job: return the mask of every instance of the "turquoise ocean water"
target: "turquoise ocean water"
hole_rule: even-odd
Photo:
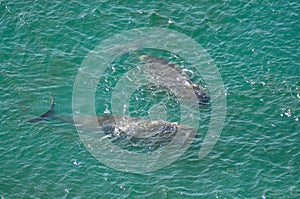
[[[10,1],[0,0],[0,7],[0,172],[0,198],[9,198],[229,198],[300,198],[300,33],[300,4],[297,0],[283,1],[264,0],[242,1],[223,1],[219,0],[207,1],[110,1]],[[171,29],[184,34],[201,44],[214,61],[222,77],[226,93],[227,113],[223,131],[213,150],[203,159],[198,159],[198,151],[201,146],[202,132],[195,139],[191,146],[178,160],[166,167],[156,171],[142,174],[135,174],[119,171],[107,166],[90,154],[81,141],[75,128],[72,124],[56,121],[29,123],[25,121],[44,112],[50,105],[49,93],[52,93],[56,103],[56,113],[69,118],[72,114],[72,92],[77,72],[88,53],[106,39],[125,30],[143,27],[155,27]],[[155,100],[146,89],[140,88],[135,95],[148,99],[154,104]],[[133,100],[130,106],[132,110],[141,109],[148,103]],[[204,111],[201,115],[203,119],[201,125],[206,129],[210,111]],[[126,65],[126,56],[115,61],[114,66]],[[103,112],[106,107],[98,100],[97,112]],[[144,116],[138,111],[135,116]]]

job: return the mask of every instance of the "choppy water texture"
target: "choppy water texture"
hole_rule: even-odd
[[[68,1],[6,1],[0,0],[0,112],[0,135],[1,139],[0,152],[0,197],[5,198],[229,198],[300,198],[300,69],[299,56],[300,4],[297,0],[285,1],[260,0],[246,1],[186,1],[152,2],[146,1],[102,2]],[[195,142],[178,161],[160,170],[142,175],[121,172],[108,167],[92,156],[81,142],[73,125],[60,122],[25,123],[25,121],[45,111],[49,105],[49,91],[54,95],[57,113],[63,116],[70,116],[72,112],[72,90],[77,71],[87,54],[103,40],[121,31],[141,27],[158,27],[171,29],[185,34],[201,44],[207,51],[215,62],[222,76],[227,96],[227,114],[224,129],[214,149],[206,158],[199,160],[197,155],[200,145]]]

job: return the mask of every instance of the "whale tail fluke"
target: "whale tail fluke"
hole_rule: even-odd
[[[35,118],[29,120],[26,122],[36,122],[43,121],[47,120],[54,119],[56,118],[54,108],[55,105],[54,100],[52,94],[50,94],[51,99],[51,103],[50,107],[46,112],[39,116]]]

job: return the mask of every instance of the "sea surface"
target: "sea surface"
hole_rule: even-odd
[[[226,0],[136,1],[30,1],[0,0],[0,195],[1,199],[16,198],[192,198],[272,198],[277,199],[300,198],[300,19],[300,3],[295,0],[282,1],[268,0]],[[49,92],[55,100],[55,113],[61,117],[71,118],[73,113],[72,106],[73,89],[78,71],[90,53],[105,40],[126,30],[152,27],[167,29],[183,34],[199,43],[214,62],[222,78],[224,91],[226,96],[226,116],[222,132],[214,147],[206,157],[199,159],[198,154],[210,121],[211,107],[201,107],[199,130],[191,146],[174,162],[158,170],[141,173],[134,173],[118,170],[105,164],[91,154],[81,139],[73,124],[57,120],[32,123],[26,121],[44,113],[50,106]],[[180,111],[176,105],[176,97],[166,89],[160,92],[158,87],[139,87],[131,97],[129,107],[132,116],[146,118],[152,113],[152,120],[159,111],[170,121],[177,121],[176,117]],[[105,74],[107,79],[101,79],[95,95],[97,114],[106,114],[111,113],[110,101],[111,91],[122,76],[139,61],[136,57],[139,53],[125,54],[115,59]],[[189,62],[171,52],[161,51],[157,49],[141,49],[189,69]],[[192,80],[196,83],[205,86],[205,80],[197,77],[198,73]],[[168,111],[163,111],[161,104],[168,104]],[[139,153],[152,155],[150,149]],[[152,109],[156,103],[160,105]]]

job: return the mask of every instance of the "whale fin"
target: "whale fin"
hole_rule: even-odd
[[[52,119],[56,118],[55,114],[54,107],[55,106],[53,97],[51,93],[50,94],[51,100],[51,104],[49,109],[44,113],[38,117],[28,120],[27,122],[36,122]]]

